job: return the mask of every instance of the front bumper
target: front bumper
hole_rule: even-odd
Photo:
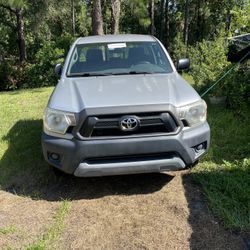
[[[70,140],[54,137],[43,133],[42,138],[42,145],[44,157],[48,163],[58,168],[67,173],[79,176],[97,176],[127,174],[151,172],[159,172],[171,170],[179,170],[191,165],[207,152],[210,142],[210,129],[207,122],[194,128],[183,130],[175,135],[170,135],[145,137],[113,139],[89,140],[79,140],[74,138]],[[59,155],[59,159],[53,160],[50,156],[54,153]],[[204,149],[198,150],[194,149],[202,143]]]

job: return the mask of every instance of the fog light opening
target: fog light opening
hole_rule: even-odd
[[[51,152],[48,154],[50,159],[54,161],[59,161],[60,159],[60,155],[56,153],[52,152]]]
[[[198,153],[199,153],[205,150],[206,148],[206,143],[200,143],[202,144],[198,144],[198,145],[194,147],[195,152]]]

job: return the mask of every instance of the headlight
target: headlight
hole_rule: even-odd
[[[44,124],[44,132],[52,132],[61,134],[65,134],[69,126],[75,126],[76,124],[76,122],[75,115],[71,113],[60,111],[48,108],[47,107],[44,113],[44,120],[43,118]]]
[[[179,118],[182,120],[186,120],[186,121],[190,127],[194,126],[206,121],[207,113],[207,106],[205,101],[204,100],[200,100],[200,101],[193,103],[189,105],[178,108],[177,109],[177,110],[179,114]]]

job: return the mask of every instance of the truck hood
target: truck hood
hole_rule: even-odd
[[[199,100],[200,98],[196,91],[176,72],[168,74],[131,75],[105,76],[70,78],[62,78],[56,87],[49,101],[48,107],[55,109],[78,113],[84,109],[104,107],[121,107],[143,105],[171,104],[177,107],[185,105]]]

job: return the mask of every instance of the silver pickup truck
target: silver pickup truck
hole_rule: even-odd
[[[44,113],[42,141],[43,153],[46,161],[56,169],[80,177],[112,175],[179,170],[193,165],[208,150],[210,141],[210,129],[206,120],[207,106],[194,89],[177,73],[189,67],[189,59],[180,59],[175,67],[168,53],[164,47],[155,37],[146,35],[106,35],[104,36],[92,36],[77,39],[71,47],[63,67],[59,63],[54,70],[60,75],[60,79],[51,96]]]

